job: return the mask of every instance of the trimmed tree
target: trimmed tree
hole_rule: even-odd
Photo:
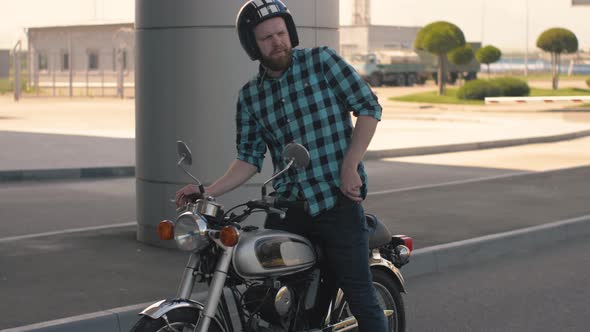
[[[482,64],[486,64],[487,66],[488,80],[490,77],[490,64],[496,62],[501,59],[502,54],[500,50],[492,45],[488,45],[477,50],[475,56],[478,62]]]
[[[456,48],[465,45],[465,38],[463,33],[459,27],[451,23],[443,21],[438,21],[429,24],[422,28],[418,33],[414,43],[414,48],[418,50],[424,50],[438,56],[438,95],[444,95],[445,91],[446,77],[446,71],[447,53]]]
[[[463,46],[459,47],[452,50],[448,53],[448,58],[450,62],[456,65],[465,65],[471,62],[474,57],[474,53],[470,45],[466,44]],[[461,73],[461,78],[464,79],[462,71]]]
[[[575,34],[570,30],[562,28],[552,28],[543,32],[538,38],[536,44],[541,50],[551,53],[552,75],[552,82],[553,90],[557,90],[560,70],[561,54],[564,53],[575,53],[578,49],[578,40]]]

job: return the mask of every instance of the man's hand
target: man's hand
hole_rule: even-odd
[[[362,202],[362,199],[360,189],[362,185],[362,182],[357,170],[357,167],[354,167],[343,165],[341,172],[341,184],[340,189],[343,194],[352,200],[356,202]]]
[[[177,208],[183,207],[191,201],[201,198],[203,196],[200,192],[197,186],[193,184],[188,184],[176,192],[175,199]]]

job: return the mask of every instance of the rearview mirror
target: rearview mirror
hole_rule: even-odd
[[[179,140],[178,142],[177,140],[177,153],[179,158],[178,165],[179,165],[183,163],[188,165],[192,165],[192,155],[191,151],[184,141]]]
[[[308,150],[300,144],[296,143],[290,143],[284,148],[283,153],[283,157],[286,163],[293,162],[292,166],[293,166],[297,169],[303,169],[307,167],[310,161],[310,158]]]

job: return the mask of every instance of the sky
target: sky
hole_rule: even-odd
[[[578,38],[581,49],[588,53],[590,49],[590,6],[571,7],[571,0],[372,0],[371,9],[372,23],[379,25],[421,26],[437,20],[449,21],[459,26],[464,31],[467,41],[479,41],[499,47],[504,51],[523,51],[528,47],[530,51],[536,49],[535,42],[540,33],[546,29],[554,27],[563,27],[572,30]],[[0,49],[12,48],[20,38],[24,41],[24,28],[29,27],[91,23],[96,22],[134,22],[134,14],[135,0],[0,0]],[[340,0],[340,24],[349,24],[352,16],[352,0]],[[528,15],[528,43],[527,40],[527,13]],[[288,4],[293,0],[283,0]],[[216,0],[220,1],[236,1],[234,0]]]

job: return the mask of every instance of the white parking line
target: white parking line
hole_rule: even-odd
[[[478,182],[482,182],[492,180],[514,177],[525,175],[534,174],[542,174],[573,170],[588,167],[588,165],[580,165],[582,166],[577,166],[541,171],[526,171],[514,172],[500,175],[485,177],[474,178],[465,180],[461,180],[438,183],[438,184],[416,186],[401,188],[380,191],[370,192],[369,191],[368,196],[375,196],[393,193],[424,189],[434,188],[453,185],[457,185]]]
[[[452,185],[466,184],[468,183],[479,182],[498,179],[506,178],[523,175],[536,173],[537,172],[525,171],[517,172],[494,176],[474,178],[472,179],[452,181],[429,185],[424,185],[393,189],[373,192],[369,192],[367,196],[374,196],[407,191],[422,189],[434,188]]]
[[[528,171],[515,172],[501,175],[486,177],[482,177],[464,180],[452,181],[429,185],[425,185],[408,187],[372,192],[368,193],[368,196],[375,196],[393,193],[424,189],[434,188],[447,186],[456,185],[500,179],[532,174],[539,174],[548,173],[587,167],[587,165],[578,166],[538,172]],[[2,238],[0,238],[0,243],[49,236],[73,233],[114,228],[126,227],[136,225],[138,221],[132,221],[134,222],[96,226],[81,228],[77,228],[48,232]]]
[[[17,236],[10,237],[0,238],[0,243],[29,239],[41,237],[73,233],[90,231],[107,229],[112,228],[116,228],[132,226],[137,224],[137,221],[132,221],[134,222],[96,226],[81,228],[75,228],[55,231],[25,235]]]

